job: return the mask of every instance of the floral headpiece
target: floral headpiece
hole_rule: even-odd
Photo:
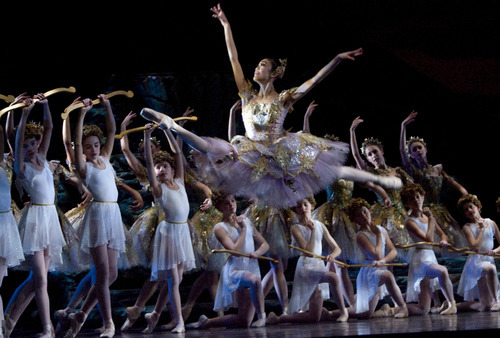
[[[278,66],[277,67],[275,71],[278,76],[280,79],[283,78],[287,64],[287,60],[286,58],[284,59],[279,59],[279,61],[280,65]]]
[[[365,152],[365,148],[370,145],[373,145],[378,147],[381,149],[383,149],[383,145],[381,141],[376,138],[371,137],[369,138],[365,138],[360,149],[362,154],[366,156]]]
[[[421,138],[417,136],[411,136],[407,142],[406,143],[406,150],[409,154],[411,145],[412,144],[416,142],[422,143],[426,148],[427,146],[427,145],[423,138]]]

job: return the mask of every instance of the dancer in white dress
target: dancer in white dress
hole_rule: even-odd
[[[461,303],[457,305],[459,311],[470,309],[478,311],[498,311],[500,306],[499,301],[499,281],[496,266],[492,256],[500,252],[500,246],[494,247],[494,238],[500,244],[500,233],[497,224],[491,219],[481,217],[482,204],[475,195],[467,194],[460,198],[458,202],[458,207],[470,222],[464,225],[462,230],[472,249],[478,253],[469,255],[462,272],[458,287],[457,293],[463,297],[465,302]]]
[[[289,313],[276,318],[275,314],[270,314],[268,324],[285,323],[314,323],[320,321],[323,310],[323,299],[330,299],[329,290],[329,284],[333,289],[333,297],[339,309],[340,315],[336,320],[342,322],[347,321],[349,315],[344,303],[338,275],[327,268],[323,260],[313,257],[301,256],[297,262],[293,283],[292,294],[289,303]],[[320,256],[323,252],[322,243],[323,239],[330,246],[333,252],[327,256],[327,261],[332,263],[341,252],[340,248],[331,236],[323,223],[312,219],[312,210],[316,203],[313,197],[300,200],[293,210],[297,215],[300,223],[293,225],[291,231],[294,245]]]
[[[91,193],[94,199],[86,212],[81,226],[82,230],[80,249],[82,259],[88,259],[89,254],[96,269],[96,279],[87,296],[79,312],[70,314],[71,329],[66,333],[66,337],[73,337],[77,335],[91,310],[99,302],[104,323],[104,330],[100,337],[114,337],[115,328],[112,318],[112,312],[109,286],[116,280],[118,272],[118,257],[120,253],[125,253],[125,237],[120,210],[117,203],[118,193],[115,182],[115,172],[109,161],[113,149],[116,126],[110,103],[106,96],[101,94],[98,97],[106,109],[106,142],[101,149],[101,142],[104,133],[95,125],[83,125],[86,113],[92,108],[93,104],[90,99],[83,100],[84,106],[79,111],[75,131],[75,150],[76,172]]]
[[[166,133],[175,155],[175,166],[168,152],[158,150],[153,157],[151,149],[151,134],[154,128],[153,124],[148,124],[144,133],[147,173],[153,195],[155,199],[161,206],[165,213],[165,220],[159,223],[155,234],[153,254],[151,265],[151,280],[160,280],[160,292],[153,312],[144,315],[148,324],[143,333],[152,333],[157,324],[160,316],[169,298],[171,303],[173,314],[176,324],[172,331],[174,333],[181,333],[185,331],[184,322],[182,314],[179,286],[182,280],[183,272],[194,269],[196,265],[188,223],[189,209],[189,203],[184,184],[184,165],[181,150],[171,132],[167,129]]]
[[[379,300],[389,294],[395,302],[399,308],[398,312],[393,316],[396,318],[404,318],[408,317],[408,309],[392,272],[383,265],[392,261],[397,257],[397,252],[387,232],[383,227],[375,225],[372,221],[371,216],[370,205],[363,198],[356,198],[349,205],[347,211],[352,222],[358,224],[360,230],[357,235],[356,240],[359,246],[362,250],[366,259],[364,264],[373,264],[377,266],[373,267],[361,267],[357,277],[356,285],[357,293],[355,309],[357,318],[370,318],[374,312]]]
[[[431,293],[440,287],[447,302],[443,303],[443,308],[439,313],[445,315],[455,314],[457,310],[453,292],[453,285],[451,281],[446,267],[438,263],[432,247],[427,245],[420,245],[422,246],[413,247],[409,254],[410,260],[406,296],[406,302],[418,302],[418,307],[415,311],[412,309],[410,314],[426,314],[430,311],[431,301]],[[423,208],[425,194],[423,189],[419,184],[409,183],[403,187],[401,194],[402,202],[409,210],[408,214],[409,218],[405,220],[405,225],[413,242],[434,242],[435,233],[440,237],[440,246],[444,247],[448,245],[446,234],[440,228],[428,207]]]
[[[255,258],[261,256],[267,252],[269,245],[246,216],[236,214],[237,204],[234,195],[213,191],[212,198],[213,205],[223,214],[223,221],[214,226],[214,236],[223,248],[250,255],[250,257],[243,257],[236,254],[229,256],[220,274],[218,288],[213,311],[226,310],[233,306],[238,308],[237,314],[231,314],[209,319],[204,315],[200,316],[198,322],[188,324],[187,328],[197,328],[204,329],[214,327],[265,327],[266,319],[263,290],[258,262]],[[256,311],[258,320],[252,323]]]
[[[3,157],[0,161],[0,228],[0,288],[2,285],[3,279],[7,274],[7,268],[19,265],[24,259],[23,249],[19,234],[18,225],[14,217],[11,207],[11,184],[12,172],[7,173],[7,167]],[[4,334],[3,330],[4,324],[4,315],[3,302],[0,295],[0,337]],[[3,129],[0,125],[0,155],[4,155],[4,134]]]
[[[18,319],[31,300],[35,297],[43,329],[42,337],[49,337],[54,336],[54,329],[51,322],[49,297],[47,291],[47,275],[49,269],[54,269],[62,264],[62,248],[66,245],[61,229],[55,205],[55,194],[53,182],[53,168],[45,158],[48,151],[53,127],[51,115],[47,99],[41,93],[34,97],[43,107],[44,114],[43,127],[37,124],[27,123],[28,116],[35,103],[33,99],[27,98],[23,101],[27,106],[23,108],[21,119],[16,133],[14,170],[24,189],[31,199],[31,203],[27,208],[26,212],[19,225],[21,238],[23,245],[23,250],[31,269],[28,279],[20,285],[12,297],[6,310],[6,336],[10,335]]]

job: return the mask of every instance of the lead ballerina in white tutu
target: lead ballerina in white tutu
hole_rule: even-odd
[[[41,93],[34,97],[43,107],[44,115],[43,126],[33,123],[27,123],[28,116],[35,104],[34,100],[30,98],[24,99],[25,104],[16,134],[14,170],[23,188],[30,197],[31,202],[27,208],[26,213],[19,225],[24,253],[31,268],[29,277],[15,292],[7,308],[6,329],[6,336],[9,336],[20,316],[33,297],[35,296],[43,331],[40,337],[54,337],[54,329],[51,322],[50,313],[50,303],[47,291],[47,275],[49,269],[54,269],[62,264],[62,248],[66,245],[61,229],[55,205],[55,194],[53,182],[53,168],[46,158],[49,147],[53,127],[51,115],[47,99]]]
[[[462,230],[469,244],[478,254],[470,254],[463,269],[459,283],[457,293],[463,297],[465,302],[457,305],[459,311],[463,310],[490,311],[497,311],[500,309],[499,298],[499,281],[496,267],[493,255],[497,254],[500,250],[500,246],[494,247],[494,238],[500,243],[500,233],[497,224],[491,219],[482,217],[480,212],[482,207],[481,201],[474,195],[468,194],[461,197],[458,202],[458,208],[462,211],[469,222],[463,226]]]
[[[3,279],[7,274],[7,268],[19,265],[24,259],[23,249],[18,230],[18,225],[14,217],[11,207],[11,182],[12,172],[7,173],[7,166],[3,157],[0,161],[0,248],[0,288],[2,285]],[[4,334],[3,330],[4,324],[3,301],[0,295],[0,338]],[[5,143],[4,136],[3,127],[0,126],[0,155],[4,155],[4,147]]]
[[[311,196],[325,188],[339,178],[362,182],[373,182],[388,188],[401,188],[400,178],[375,175],[343,165],[348,153],[349,145],[341,142],[334,142],[305,133],[291,133],[284,130],[283,123],[294,104],[336,68],[342,60],[352,60],[363,53],[362,49],[341,53],[336,56],[313,77],[298,87],[278,93],[274,87],[275,80],[284,76],[285,62],[277,63],[269,58],[262,59],[255,69],[253,79],[259,86],[259,90],[255,92],[245,77],[239,61],[230,25],[220,6],[212,7],[213,17],[219,19],[223,27],[228,51],[236,83],[242,102],[242,114],[246,136],[236,135],[230,143],[216,138],[200,137],[176,124],[171,118],[148,108],[142,110],[141,115],[145,118],[161,124],[176,133],[196,151],[193,157],[198,166],[203,181],[211,187],[249,198],[256,196],[263,203],[276,208],[285,208],[293,206],[301,199]]]
[[[143,331],[150,334],[156,326],[160,316],[169,298],[172,306],[173,315],[176,325],[173,329],[172,333],[183,333],[185,329],[181,306],[179,287],[184,272],[194,269],[196,265],[188,223],[189,209],[189,202],[185,188],[183,155],[180,148],[171,132],[167,130],[165,131],[175,155],[175,164],[170,155],[164,151],[157,151],[153,157],[151,149],[151,133],[154,128],[152,124],[148,124],[144,133],[147,173],[153,195],[165,212],[165,220],[159,223],[155,233],[153,254],[151,264],[151,280],[160,280],[160,292],[153,312],[144,315],[149,326]]]

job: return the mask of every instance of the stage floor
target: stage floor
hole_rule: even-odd
[[[291,324],[268,326],[264,328],[252,329],[227,329],[189,330],[184,334],[173,334],[169,332],[156,331],[152,334],[141,334],[142,327],[133,328],[125,333],[117,332],[117,336],[126,337],[147,337],[151,338],[163,336],[182,337],[201,337],[206,338],[223,336],[232,338],[245,337],[322,337],[345,336],[381,336],[385,337],[396,336],[423,337],[433,335],[429,337],[474,337],[478,335],[485,337],[500,333],[500,312],[468,312],[450,316],[443,316],[436,314],[421,316],[416,316],[404,319],[386,318],[380,318],[368,320],[350,320],[346,323],[324,322],[317,324]],[[35,336],[35,331],[25,331],[21,327],[10,337],[18,337]],[[93,329],[85,328],[77,337],[96,336]]]

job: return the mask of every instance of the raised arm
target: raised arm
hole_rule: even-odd
[[[147,129],[144,130],[144,149],[146,165],[147,172],[148,178],[153,196],[157,198],[161,197],[162,191],[160,182],[157,180],[154,166],[152,153],[151,146],[151,134],[154,128],[153,123],[146,124]]]
[[[174,153],[176,166],[175,171],[175,177],[181,179],[184,183],[185,163],[185,159],[181,149],[180,148],[171,130],[169,129],[164,129],[164,132],[167,137],[168,141],[173,153]]]
[[[400,152],[401,156],[402,164],[405,169],[409,169],[410,167],[410,156],[407,150],[406,145],[406,127],[409,123],[413,122],[416,117],[419,114],[415,111],[412,111],[406,119],[401,123],[400,144]]]
[[[223,27],[226,45],[230,62],[232,67],[233,73],[238,90],[241,91],[246,88],[247,84],[244,76],[243,71],[238,59],[238,56],[232,32],[231,27],[227,19],[225,14],[221,8],[220,3],[210,9],[213,12],[212,17],[219,19],[219,20]]]
[[[66,152],[67,160],[68,161],[70,166],[74,166],[76,162],[74,148],[73,150],[72,143],[71,128],[70,115],[68,115],[66,119],[63,120],[62,131],[63,144]],[[80,97],[79,97],[73,101],[70,106],[79,102],[80,102]]]
[[[53,129],[53,123],[48,101],[43,94],[38,94],[33,97],[36,99],[38,99],[37,104],[41,104],[43,107],[43,128],[44,126],[43,136],[39,147],[39,151],[45,158],[47,155],[47,153],[50,146],[51,137]]]
[[[136,175],[142,171],[143,166],[141,162],[139,161],[131,150],[129,144],[128,135],[125,134],[120,140],[120,144],[122,152],[123,153],[128,164],[131,169]],[[128,126],[137,115],[131,111],[124,119],[121,124],[120,129],[121,134],[126,131]]]
[[[85,116],[87,111],[91,109],[93,105],[92,100],[87,98],[82,101],[84,105],[78,112],[74,135],[74,149],[75,159],[76,173],[83,181],[86,177],[86,161],[83,154],[83,146],[82,142],[83,126]]]
[[[100,98],[101,104],[106,108],[106,142],[102,148],[100,154],[105,157],[109,160],[111,156],[113,149],[116,131],[116,125],[114,116],[111,107],[109,99],[103,94],[98,95],[99,100]]]
[[[17,175],[21,179],[25,177],[24,172],[25,167],[23,151],[23,147],[24,137],[28,116],[34,105],[32,98],[26,98],[24,101],[26,105],[22,110],[21,118],[19,122],[16,134],[15,143],[15,153],[14,170]]]
[[[353,121],[350,128],[350,141],[351,151],[354,158],[356,162],[358,168],[362,170],[366,170],[366,165],[367,167],[366,161],[364,161],[360,153],[359,148],[356,137],[355,130],[359,124],[360,124],[365,121],[358,116]]]
[[[293,96],[291,104],[292,104],[301,98],[325,78],[339,65],[342,60],[355,60],[355,57],[359,56],[363,54],[363,50],[360,48],[352,51],[341,53],[336,56],[314,76],[299,86]]]
[[[5,130],[5,134],[7,143],[9,147],[9,150],[12,156],[15,156],[15,152],[14,147],[16,134],[14,118],[14,113],[11,109],[7,114]],[[19,103],[23,101],[27,98],[29,97],[26,92],[17,96],[15,99],[9,106]]]
[[[311,133],[310,130],[309,118],[315,109],[318,105],[319,104],[316,104],[314,100],[309,104],[309,105],[304,116],[303,129],[303,131],[307,133]]]

